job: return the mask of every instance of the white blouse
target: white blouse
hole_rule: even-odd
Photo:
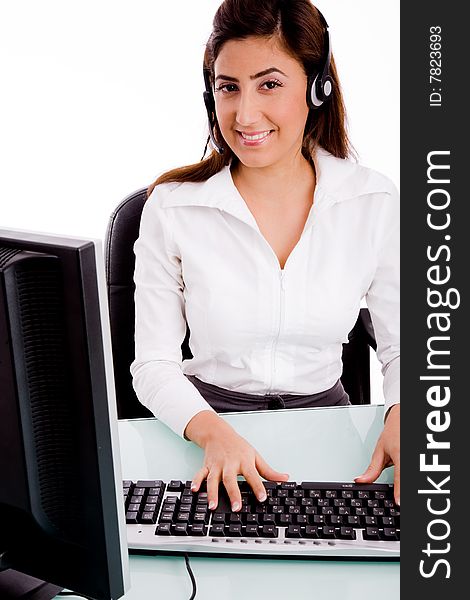
[[[331,388],[342,374],[342,346],[355,323],[364,296],[370,311],[378,345],[377,354],[382,364],[386,410],[399,401],[399,197],[393,183],[383,175],[347,160],[339,159],[319,148],[315,157],[317,182],[313,203],[300,239],[282,269],[275,253],[261,233],[253,216],[234,184],[228,166],[204,183],[170,183],[157,186],[144,206],[139,237],[135,244],[136,264],[135,275],[136,295],[135,359],[131,366],[134,388],[139,400],[180,436],[193,415],[211,408],[185,374],[226,389],[255,394],[314,394]],[[182,361],[181,346],[188,322],[192,360]]]

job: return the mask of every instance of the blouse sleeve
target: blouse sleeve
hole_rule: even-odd
[[[395,404],[400,403],[400,276],[399,272],[400,258],[399,240],[400,230],[400,205],[398,191],[393,187],[392,193],[386,195],[384,206],[383,217],[377,231],[379,238],[377,265],[375,275],[366,296],[366,301],[369,308],[377,342],[377,356],[382,365],[383,381],[383,388],[385,400],[385,414]]]
[[[139,401],[178,435],[183,436],[186,425],[200,411],[212,409],[192,383],[187,379],[182,370],[182,357],[181,346],[186,333],[186,324],[183,292],[184,286],[181,269],[181,261],[167,221],[168,217],[159,202],[160,189],[158,185],[147,201],[142,212],[139,237],[134,246],[136,261],[134,278],[136,287],[135,296],[135,359],[131,366],[134,388]]]

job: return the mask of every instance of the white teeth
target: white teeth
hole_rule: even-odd
[[[254,141],[263,139],[267,137],[270,133],[270,131],[267,131],[262,133],[254,135],[249,135],[242,132],[240,132],[243,138],[249,141]]]

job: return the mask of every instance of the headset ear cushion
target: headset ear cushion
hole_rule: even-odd
[[[323,102],[321,91],[318,86],[320,74],[316,72],[316,74],[310,76],[308,80],[307,91],[307,102],[310,108],[315,109],[319,108]]]
[[[323,103],[331,97],[333,89],[333,79],[327,74],[322,80],[320,72],[316,74],[310,76],[308,80],[307,91],[307,102],[309,107],[313,109],[317,109],[321,107]]]
[[[330,98],[333,92],[333,88],[334,86],[332,78],[328,75],[327,76],[323,78],[322,85],[322,92],[323,100],[325,101],[329,98]]]

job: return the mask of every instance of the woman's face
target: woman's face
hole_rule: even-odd
[[[230,40],[223,45],[214,64],[216,113],[221,132],[226,142],[244,166],[259,168],[288,164],[300,157],[304,129],[309,110],[306,101],[307,78],[301,64],[284,50],[275,38],[252,37],[242,40]]]

